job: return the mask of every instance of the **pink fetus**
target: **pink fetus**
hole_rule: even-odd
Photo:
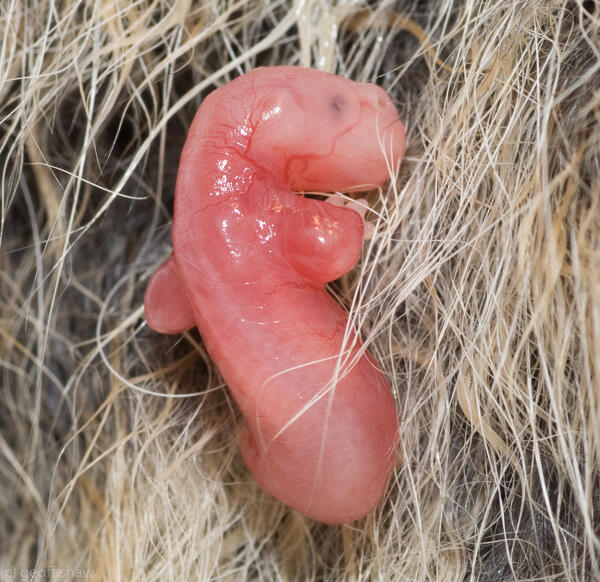
[[[366,191],[388,179],[386,158],[396,164],[403,152],[405,131],[392,102],[383,89],[371,84],[358,84],[331,74],[297,67],[258,68],[208,95],[196,114],[182,152],[176,188],[172,236],[174,252],[152,277],[145,295],[146,318],[151,328],[163,333],[177,333],[197,325],[210,354],[228,384],[248,424],[240,439],[243,458],[262,489],[311,518],[327,523],[346,523],[363,516],[376,506],[382,496],[394,462],[399,427],[389,384],[369,352],[361,353],[361,343],[348,324],[348,316],[322,286],[351,269],[360,257],[364,228],[362,216],[351,209],[296,195],[293,191]]]

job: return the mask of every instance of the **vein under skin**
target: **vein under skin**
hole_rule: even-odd
[[[361,341],[347,325],[348,316],[322,287],[354,267],[360,255],[363,235],[363,218],[353,210],[298,196],[294,191],[357,191],[378,185],[389,177],[384,152],[396,163],[404,148],[404,128],[388,95],[375,85],[354,83],[331,74],[295,67],[258,68],[207,96],[191,125],[181,158],[176,188],[172,256],[155,274],[146,293],[145,305],[148,322],[155,330],[173,334],[196,325],[249,425],[240,439],[243,457],[261,487],[288,505],[317,520],[328,523],[345,523],[365,515],[379,502],[392,468],[398,436],[398,425],[391,389],[369,352],[360,355]]]

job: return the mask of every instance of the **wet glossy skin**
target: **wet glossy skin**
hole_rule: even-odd
[[[398,429],[393,397],[387,381],[368,352],[360,355],[361,342],[347,326],[347,315],[326,292],[322,284],[335,279],[353,267],[360,256],[364,227],[362,218],[352,210],[293,194],[295,190],[338,191],[367,190],[389,178],[381,143],[395,163],[404,151],[404,129],[389,97],[377,86],[354,83],[330,74],[294,67],[257,68],[206,97],[192,124],[181,157],[176,189],[172,256],[155,274],[146,291],[145,306],[149,326],[164,333],[176,333],[196,325],[249,425],[240,438],[243,457],[261,487],[290,506],[321,522],[346,523],[367,514],[380,500],[393,465]]]

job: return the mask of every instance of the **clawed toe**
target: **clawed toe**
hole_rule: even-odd
[[[325,200],[331,205],[352,209],[359,214],[363,220],[364,228],[364,239],[369,240],[372,238],[375,232],[375,225],[366,219],[365,218],[366,213],[371,209],[367,199],[363,198],[353,199],[335,194],[330,196]]]

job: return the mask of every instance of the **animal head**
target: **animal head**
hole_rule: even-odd
[[[395,169],[404,151],[405,130],[394,104],[384,90],[373,84],[357,83],[329,73],[298,67],[271,67],[257,69],[239,79],[249,84],[244,99],[252,136],[249,157],[258,165],[265,165],[295,190],[338,191],[368,190],[389,178],[390,168]]]

